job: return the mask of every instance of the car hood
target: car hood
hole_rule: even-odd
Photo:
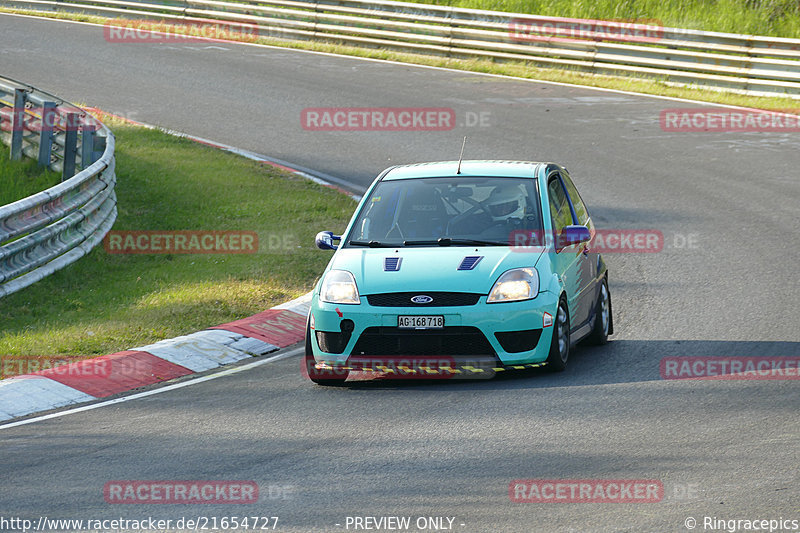
[[[331,262],[330,268],[349,271],[354,275],[360,294],[364,295],[394,292],[417,291],[449,291],[488,294],[493,284],[502,273],[512,268],[534,267],[543,253],[542,249],[518,251],[506,246],[477,247],[451,246],[447,247],[380,248],[346,248],[338,250]],[[394,258],[400,259],[397,271],[387,270],[385,262],[388,257],[391,264]],[[472,269],[464,269],[465,258],[481,257]]]

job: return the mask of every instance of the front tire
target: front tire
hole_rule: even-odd
[[[566,300],[563,296],[559,301],[558,307],[554,318],[552,339],[549,355],[547,359],[547,367],[552,371],[563,371],[566,367],[570,351],[570,333],[569,314]]]

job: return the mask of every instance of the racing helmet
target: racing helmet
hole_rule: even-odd
[[[521,219],[524,212],[524,197],[521,189],[518,184],[502,184],[495,187],[486,200],[488,211],[492,218],[496,222],[501,222],[513,218]]]

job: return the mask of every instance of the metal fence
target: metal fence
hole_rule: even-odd
[[[26,156],[35,159],[44,167],[61,172],[63,181],[53,187],[0,208],[0,297],[20,290],[81,258],[102,241],[116,219],[114,136],[105,126],[83,110],[54,96],[8,78],[0,78],[0,140],[9,147],[12,161]]]
[[[226,37],[236,34],[246,40],[262,37],[327,41],[356,46],[459,58],[487,58],[498,61],[524,61],[538,66],[564,68],[600,74],[646,76],[672,83],[699,85],[750,94],[800,96],[800,40],[661,27],[657,21],[599,21],[550,17],[380,0],[324,0],[317,2],[291,0],[257,1],[184,0],[157,2],[134,0],[77,0],[73,2],[46,0],[0,0],[0,5],[42,11],[70,11],[129,20],[120,24],[131,29],[143,29],[142,21],[163,20],[183,27],[165,30],[177,39],[186,34]],[[115,34],[106,29],[106,37],[114,40]],[[116,37],[125,41],[125,33],[117,33]],[[134,41],[138,35],[133,31],[129,36]]]

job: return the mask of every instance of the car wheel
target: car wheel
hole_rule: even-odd
[[[587,343],[595,345],[605,345],[608,341],[608,336],[611,332],[612,316],[610,293],[609,292],[606,279],[603,279],[595,308],[595,318],[593,330],[587,338]]]
[[[568,308],[566,300],[562,297],[559,302],[553,326],[553,333],[549,355],[547,359],[547,367],[552,371],[562,371],[566,368],[566,364],[569,356],[570,348],[570,329]]]
[[[302,364],[302,373],[314,383],[325,386],[333,386],[343,384],[349,375],[349,371],[345,370],[320,370],[315,367],[316,361],[313,355],[311,344],[311,332],[310,327],[307,327],[305,339],[305,351]]]

